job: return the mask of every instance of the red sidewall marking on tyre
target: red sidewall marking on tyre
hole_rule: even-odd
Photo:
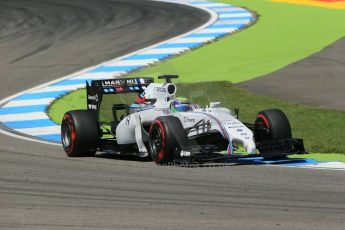
[[[163,159],[165,155],[164,148],[165,150],[165,141],[164,130],[165,130],[163,125],[161,121],[160,120],[156,120],[156,122],[159,126],[161,130],[162,148],[157,157],[156,162],[161,162]]]
[[[67,114],[66,114],[64,118],[65,119],[68,121],[69,128],[71,131],[71,141],[70,146],[67,151],[67,154],[70,155],[72,151],[73,152],[75,144],[76,136],[75,128],[74,127],[74,123],[71,117]]]
[[[260,114],[258,116],[257,114],[257,119],[260,118],[262,119],[267,127],[268,128],[270,129],[270,127],[269,123],[267,119],[264,115]]]

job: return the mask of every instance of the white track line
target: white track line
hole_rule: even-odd
[[[238,13],[234,14],[228,13],[230,14],[224,13],[220,14],[219,17],[220,19],[225,18],[231,18],[246,17],[250,17],[253,16],[249,13]]]
[[[138,66],[142,65],[144,66],[146,65],[155,63],[159,61],[159,59],[145,59],[141,60],[125,60],[112,63],[109,63],[105,66]]]
[[[200,3],[196,4],[196,5],[208,7],[225,7],[229,5],[222,3],[218,3],[204,2],[205,3]]]
[[[37,93],[50,92],[54,92],[66,90],[71,90],[69,91],[75,90],[81,88],[85,88],[85,83],[81,84],[75,85],[57,86],[48,86],[41,89],[38,89],[33,92]]]
[[[77,76],[72,78],[72,79],[77,80],[97,80],[111,78],[115,78],[125,74],[127,73],[123,71],[116,71],[118,72],[102,73],[87,73],[81,74]]]
[[[234,20],[229,19],[225,20],[221,20],[215,23],[214,25],[231,25],[242,24],[246,24],[250,23],[251,20]]]
[[[287,168],[291,167],[292,168],[301,168],[310,169],[314,169],[325,170],[323,169],[332,170],[340,170],[344,171],[345,169],[345,163],[337,161],[333,162],[317,162],[316,164],[312,164],[290,165],[271,165],[267,164],[270,166],[278,167],[282,167],[282,166]]]
[[[0,115],[0,122],[5,122],[22,121],[26,121],[42,119],[49,119],[48,115],[44,112],[34,112],[30,113],[16,114],[4,115]]]
[[[61,130],[61,127],[57,125],[55,126],[40,127],[34,128],[30,128],[14,129],[17,131],[21,133],[27,134],[28,135],[32,135],[36,136],[41,135],[60,134]]]
[[[212,29],[205,29],[198,32],[196,34],[214,33],[230,33],[235,31],[237,29],[233,28],[214,28]]]
[[[183,47],[181,48],[158,48],[149,50],[142,53],[140,54],[176,54],[189,50],[188,48]]]
[[[42,105],[48,105],[56,98],[43,98],[43,99],[25,100],[13,100],[7,103],[3,108],[16,107],[25,106]]]
[[[199,42],[199,43],[203,42],[207,42],[212,40],[215,38],[212,36],[208,37],[204,37],[196,38],[181,38],[174,41],[168,42],[171,44],[188,43],[192,43],[196,42],[195,43]]]

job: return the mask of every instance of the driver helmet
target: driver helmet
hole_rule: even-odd
[[[187,98],[183,97],[178,97],[174,99],[174,100],[171,104],[171,108],[172,112],[182,112],[189,111],[191,108],[191,104],[188,100]]]

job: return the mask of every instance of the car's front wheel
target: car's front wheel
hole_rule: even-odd
[[[283,139],[290,138],[292,137],[290,124],[287,117],[281,110],[277,109],[270,109],[259,112],[256,118],[254,128],[254,135],[256,143],[260,143],[262,141],[271,141]],[[265,159],[280,159],[286,157],[286,155],[271,156],[272,152],[268,152],[264,149],[258,148],[259,152],[263,155]],[[264,156],[267,155],[267,157]]]

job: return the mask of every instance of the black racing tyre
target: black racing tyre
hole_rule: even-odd
[[[149,151],[152,158],[157,164],[166,164],[173,161],[178,153],[181,151],[187,140],[187,135],[183,127],[181,121],[177,117],[171,116],[166,116],[162,117],[159,117],[155,119],[151,125],[149,133]]]
[[[98,146],[99,136],[99,128],[95,111],[81,110],[73,110],[66,113],[63,118],[61,126],[61,134],[62,144],[64,149],[66,153],[69,157],[77,157],[94,156]]]
[[[281,110],[277,109],[270,109],[259,112],[256,118],[254,128],[254,135],[256,143],[267,140],[276,140],[288,138],[292,137],[290,124],[285,114]],[[285,158],[285,154],[280,156],[272,157],[265,157],[268,159],[276,159]],[[265,151],[259,149],[259,152],[265,156]]]

